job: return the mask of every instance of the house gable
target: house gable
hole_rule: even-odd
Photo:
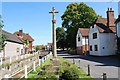
[[[118,15],[118,17],[115,23],[116,23],[116,29],[117,31],[116,32],[118,37],[120,37],[120,15]]]
[[[76,46],[78,47],[82,46],[82,35],[80,31],[79,30],[78,28],[76,39]]]
[[[99,41],[99,37],[100,31],[99,33],[99,28],[95,23],[94,25],[90,27],[89,34],[89,43],[90,55],[99,55],[99,45],[100,45]],[[94,38],[94,34],[96,34],[96,38]]]

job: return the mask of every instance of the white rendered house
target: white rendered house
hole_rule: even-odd
[[[114,16],[114,12],[111,7],[109,10],[108,8],[107,14],[107,18],[99,18],[95,21],[94,25],[90,27],[89,34],[89,53],[90,55],[99,56],[104,56],[115,55],[115,52],[117,48],[116,43],[116,37],[115,33],[116,33],[115,25],[114,21],[115,22]]]
[[[88,50],[88,34],[89,28],[79,28],[77,33],[76,40],[77,54],[83,54],[84,53],[85,54]]]
[[[10,57],[19,55],[23,54],[24,50],[23,46],[24,48],[24,46],[22,42],[14,35],[10,33],[3,30],[2,33],[4,35],[7,37],[7,40],[4,42],[5,44],[4,50],[0,51],[0,57]]]
[[[117,51],[118,49],[117,53],[120,53],[120,0],[118,3],[118,17],[115,22],[116,23],[116,27],[117,39]]]
[[[117,37],[120,37],[120,0],[118,3],[118,19],[116,21],[116,28],[117,32],[116,30],[117,34]]]

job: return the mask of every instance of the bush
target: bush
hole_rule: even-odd
[[[79,78],[79,74],[80,76],[78,69],[72,66],[70,67],[66,69],[65,68],[61,76],[59,77],[66,80],[78,80]]]

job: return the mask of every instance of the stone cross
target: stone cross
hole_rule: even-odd
[[[58,10],[57,12],[53,6],[52,11],[48,12],[52,14],[52,21],[53,33],[53,48],[52,46],[53,52],[53,57],[57,57],[56,46],[56,26],[55,13],[58,13]]]

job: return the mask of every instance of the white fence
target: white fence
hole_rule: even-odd
[[[0,73],[0,79],[2,79],[2,78],[7,76],[7,78],[9,74],[9,77],[13,76],[20,72],[20,71],[24,70],[24,66],[27,65],[27,69],[29,69],[26,71],[30,71],[34,64],[34,67],[38,66],[40,64],[39,60],[40,62],[39,57],[40,54],[36,53],[32,54],[28,54],[14,57],[6,59],[6,60],[1,62],[2,66],[0,64],[0,71],[1,75]],[[49,56],[53,53],[51,53],[47,55],[43,57],[42,57],[41,61],[42,63],[46,61],[45,60],[49,57],[51,57]],[[11,62],[12,64],[10,66],[10,64]],[[7,66],[8,63],[9,65]]]

